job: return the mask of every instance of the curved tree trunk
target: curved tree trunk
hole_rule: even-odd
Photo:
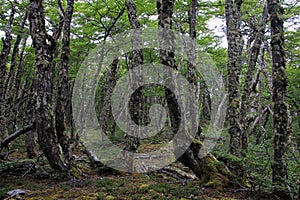
[[[220,189],[223,187],[228,185],[229,180],[232,176],[226,167],[222,164],[212,155],[208,153],[205,157],[200,157],[199,152],[202,147],[202,144],[200,140],[201,136],[201,127],[199,127],[196,136],[194,140],[190,146],[187,150],[178,160],[186,166],[190,168],[202,182],[206,183],[207,186],[211,186]],[[159,18],[159,26],[166,29],[172,29],[172,18],[174,2],[173,0],[157,0],[157,7]],[[181,114],[178,107],[175,96],[169,89],[165,90],[168,107],[171,123],[172,130],[176,133],[178,131],[181,118],[180,119]],[[169,51],[165,50],[160,50],[160,59],[162,64],[169,66],[176,70],[176,67],[174,63],[174,49],[171,48],[173,47],[168,45]],[[196,14],[197,0],[193,0],[191,6],[190,13],[190,34],[195,43],[196,35]],[[196,68],[190,62],[188,65],[188,81],[196,88]],[[195,54],[192,52],[195,51],[195,47],[196,43],[192,46],[188,59],[195,59]],[[172,37],[168,35],[168,44],[173,44]]]

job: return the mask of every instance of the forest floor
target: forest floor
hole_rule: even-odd
[[[91,169],[88,164],[84,162],[80,163],[80,167],[84,174],[81,178],[75,179],[67,178],[63,178],[58,174],[52,172],[46,160],[42,157],[38,160],[25,159],[25,153],[14,153],[9,158],[9,162],[0,162],[0,199],[21,199],[36,200],[43,199],[47,200],[66,199],[105,199],[109,200],[130,199],[182,199],[221,199],[225,200],[234,199],[270,199],[264,198],[259,194],[250,193],[250,188],[236,188],[232,187],[219,190],[205,186],[196,178],[185,177],[175,171],[162,170],[145,174],[133,174],[114,171],[115,170],[104,171],[97,168]],[[18,189],[23,190],[25,194],[12,197],[8,196],[7,192]],[[180,170],[183,172],[187,170],[182,165],[178,163],[175,163],[171,166]]]
[[[60,178],[55,178],[43,177],[38,174],[31,174],[24,177],[19,175],[7,174],[2,174],[0,180],[1,198],[14,199],[18,198],[10,198],[5,194],[9,191],[19,189],[23,190],[26,192],[21,199],[35,200],[42,199],[54,199],[108,199],[106,200],[118,199],[187,199],[251,199],[248,193],[233,188],[229,189],[229,188],[219,191],[212,188],[204,188],[197,180],[185,182],[179,181],[165,174],[155,172],[157,173],[143,174],[114,174],[100,175],[96,174],[88,176],[79,180],[64,180]]]

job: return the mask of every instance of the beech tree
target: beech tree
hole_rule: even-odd
[[[3,45],[0,56],[0,94],[1,98],[0,103],[0,141],[8,134],[7,125],[7,113],[5,113],[6,108],[5,105],[5,84],[7,69],[8,56],[9,56],[12,44],[12,24],[14,20],[15,16],[16,8],[16,1],[14,1],[11,5],[11,15],[10,13],[9,19],[6,25],[5,32],[5,38],[2,38]]]
[[[198,129],[196,135],[190,146],[178,160],[191,169],[200,180],[207,183],[212,183],[216,187],[222,187],[228,185],[228,177],[232,176],[228,170],[222,165],[216,168],[212,167],[213,163],[218,163],[218,161],[213,155],[209,153],[203,157],[199,154],[200,150],[202,147],[201,137],[202,131],[200,126]],[[159,21],[159,28],[172,29],[172,20],[174,1],[172,0],[157,0],[157,9]],[[171,124],[172,131],[175,133],[178,131],[181,119],[181,115],[176,98],[174,94],[170,89],[166,89],[165,91],[168,108]],[[167,49],[160,49],[160,57],[161,63],[174,69],[174,70],[178,70],[175,64],[173,43],[174,37],[171,32],[164,32],[164,42],[168,43]],[[190,36],[194,41],[196,37],[196,21],[197,5],[197,1],[192,1],[189,12],[189,20],[190,29],[189,27]],[[195,88],[196,84],[196,66],[189,62],[188,67],[188,80]],[[193,53],[189,54],[189,59],[195,59]],[[166,77],[171,80],[165,80],[171,82],[172,77]],[[190,47],[191,49],[195,49],[195,47]],[[182,143],[177,145],[182,146]]]
[[[130,127],[122,131],[112,113],[111,98],[118,80],[129,71],[143,64],[162,64],[183,75],[196,91],[196,96],[199,107],[199,125],[196,135],[187,149],[178,159],[181,164],[175,163],[158,171],[176,177],[178,173],[169,169],[173,167],[180,169],[184,164],[184,171],[192,172],[201,180],[194,183],[221,189],[234,184],[244,192],[248,190],[256,193],[273,191],[268,198],[296,198],[296,192],[300,193],[298,168],[300,139],[299,132],[300,123],[299,56],[299,14],[300,8],[298,0],[285,1],[273,0],[260,1],[250,0],[201,1],[193,0],[185,1],[163,0],[150,1],[138,0],[93,0],[85,1],[63,0],[0,0],[0,37],[0,125],[0,173],[8,162],[10,166],[22,156],[21,162],[27,156],[31,166],[39,165],[43,155],[49,162],[50,167],[66,174],[76,170],[73,166],[97,168],[98,175],[102,176],[103,169],[110,171],[102,165],[96,155],[83,145],[79,136],[87,129],[74,126],[80,120],[87,120],[80,125],[90,124],[89,119],[83,119],[83,114],[89,109],[95,109],[100,127],[112,142],[128,154],[149,152],[168,143],[179,129],[181,121],[181,111],[174,92],[164,87],[150,84],[137,89],[131,96],[127,107],[120,105],[121,109],[127,109],[132,120],[139,126],[146,126],[153,119],[150,112],[152,104],[161,104],[168,112],[169,120],[156,136],[141,139],[129,135]],[[71,104],[73,83],[82,62],[98,44],[105,43],[119,34],[131,30],[133,37],[131,43],[132,47],[143,47],[141,28],[158,28],[159,43],[158,47],[135,50],[128,48],[126,53],[116,57],[103,70],[103,59],[106,52],[99,56],[97,72],[89,77],[94,81],[91,87],[81,89],[95,94],[87,97],[87,101],[95,103],[95,108],[87,102],[81,104],[79,114],[73,117]],[[228,115],[221,136],[217,138],[204,135],[214,114],[211,109],[214,98],[213,89],[208,87],[194,64],[200,50],[208,53],[222,74],[228,93]],[[164,38],[159,34],[162,29],[173,30],[191,38],[186,57],[178,54],[173,33],[166,31]],[[205,156],[199,155],[205,144],[204,139],[216,142],[215,148]],[[179,90],[175,77],[165,75],[164,80]],[[130,77],[133,84],[142,82],[144,78],[138,73]],[[175,139],[176,148],[185,143]],[[40,170],[40,168],[30,167],[27,171]],[[16,148],[20,149],[18,155],[9,157],[15,153]],[[220,30],[213,30],[214,24]],[[198,109],[193,103],[192,110]],[[227,44],[222,41],[227,38]],[[221,36],[223,31],[226,37]]]
[[[66,165],[60,156],[59,144],[56,133],[55,134],[53,99],[53,85],[54,73],[53,56],[62,27],[63,19],[59,24],[52,37],[47,32],[45,24],[44,8],[43,7],[42,0],[30,0],[30,7],[29,17],[30,27],[30,31],[35,51],[35,64],[36,72],[35,85],[36,101],[37,105],[35,111],[35,119],[36,129],[38,136],[38,142],[50,165],[55,169],[66,172],[68,169]]]
[[[67,6],[65,12],[62,7],[61,9],[63,12],[63,19],[62,51],[60,58],[60,62],[58,66],[58,73],[57,100],[55,112],[55,120],[56,132],[58,139],[59,144],[60,144],[67,159],[70,160],[70,152],[69,145],[70,147],[69,140],[67,135],[66,118],[66,111],[68,99],[68,94],[70,94],[69,89],[69,82],[68,73],[69,69],[68,68],[70,56],[70,32],[72,15],[73,15],[74,0],[67,0]]]
[[[284,156],[287,150],[287,143],[289,134],[288,119],[288,104],[285,102],[287,82],[284,44],[283,15],[283,9],[280,4],[279,0],[268,0],[268,12],[270,16],[271,26],[271,40],[272,62],[272,75],[273,81],[272,96],[273,110],[274,144],[274,162],[272,166],[273,173],[272,178],[276,191],[279,191],[283,188],[278,188],[278,186],[285,186],[287,178],[287,167],[284,161]],[[284,193],[279,193],[277,194],[283,195]]]
[[[128,18],[130,23],[130,27],[134,32],[132,42],[133,47],[138,47],[142,45],[142,40],[140,36],[141,32],[139,30],[135,30],[140,28],[140,24],[138,20],[137,11],[137,9],[134,0],[126,0],[126,5],[128,13]],[[143,121],[143,116],[142,118],[141,112],[143,111],[142,106],[143,104],[142,99],[142,95],[140,90],[138,90],[134,95],[131,100],[132,101],[134,106],[131,107],[131,113],[133,120],[140,125],[142,125]],[[138,148],[140,144],[140,139],[132,136],[126,135],[125,137],[125,141],[124,150],[131,151],[135,152]],[[131,55],[131,64],[130,68],[133,69],[133,68],[143,64],[143,51],[141,50],[132,50]],[[132,78],[133,84],[135,84],[139,82],[141,83],[141,82],[140,78],[141,74],[134,74],[133,72],[133,76]]]
[[[228,112],[229,129],[230,139],[230,153],[234,155],[239,156],[240,155],[241,141],[241,125],[239,122],[240,111],[240,107],[239,103],[240,101],[239,90],[240,82],[239,77],[242,67],[241,59],[243,46],[243,40],[241,32],[241,6],[243,2],[242,0],[226,0],[225,3],[226,29],[228,48],[227,68],[228,72],[227,77],[228,81],[227,84],[229,101]]]

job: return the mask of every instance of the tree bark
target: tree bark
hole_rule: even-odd
[[[103,105],[101,106],[101,110],[99,118],[99,122],[100,126],[101,127],[104,134],[107,134],[108,124],[109,117],[112,116],[111,109],[111,97],[113,90],[113,89],[116,84],[118,68],[118,64],[119,60],[117,59],[115,59],[111,65],[109,70],[106,75],[107,76],[106,85],[107,88],[106,93],[103,99]]]
[[[244,84],[244,88],[242,96],[240,116],[240,121],[242,129],[241,140],[242,148],[243,150],[247,150],[248,146],[248,139],[249,125],[250,123],[247,117],[247,114],[249,111],[251,93],[253,90],[254,81],[253,83],[254,72],[256,65],[258,57],[259,52],[261,47],[264,36],[267,20],[268,14],[267,7],[266,3],[263,9],[262,19],[258,28],[258,31],[251,49],[248,61],[248,69],[246,75]]]
[[[157,0],[156,3],[158,15],[158,34],[162,34],[163,39],[159,43],[166,48],[162,49],[160,47],[159,53],[161,64],[165,65],[177,70],[175,63],[174,54],[174,37],[171,32],[164,32],[160,33],[160,28],[167,30],[171,30],[173,21],[172,16],[173,14],[174,0]],[[166,87],[165,92],[169,114],[171,123],[171,127],[174,134],[177,132],[179,127],[181,114],[177,104],[175,95]],[[175,85],[173,81],[171,76],[165,77],[165,81]]]
[[[5,31],[5,38],[2,38],[3,46],[0,56],[0,107],[0,140],[8,134],[7,125],[7,112],[6,114],[7,105],[5,105],[5,90],[6,70],[8,59],[9,53],[10,55],[11,46],[12,38],[13,40],[12,33],[12,24],[14,20],[16,10],[15,5],[16,7],[16,1],[15,1],[10,5],[12,6],[10,16],[7,23]]]
[[[36,136],[35,131],[31,130],[27,132],[26,135],[25,141],[26,145],[26,150],[28,159],[29,158],[33,158],[38,156],[38,152],[36,146]]]
[[[142,47],[142,40],[140,36],[140,30],[136,30],[140,28],[140,24],[138,20],[136,6],[134,0],[126,0],[126,5],[128,13],[128,17],[130,24],[130,26],[133,32],[133,38],[131,42],[133,47]],[[131,105],[129,110],[133,120],[140,126],[142,126],[143,121],[142,108],[143,104],[142,99],[142,94],[140,90],[137,90],[131,98],[131,102],[135,102],[130,104]],[[129,151],[136,152],[140,144],[140,140],[139,138],[128,135],[126,135],[125,138],[124,150]],[[131,51],[131,64],[130,68],[132,69],[139,66],[143,64],[144,58],[143,51],[140,49],[136,50]],[[137,74],[133,73],[132,81],[134,85],[135,84],[142,81],[140,75],[142,74]]]
[[[14,131],[16,127],[17,121],[17,100],[19,89],[20,84],[18,83],[21,81],[19,75],[22,65],[20,64],[17,65],[17,58],[19,57],[19,63],[22,63],[23,55],[26,44],[27,39],[27,35],[24,36],[24,33],[22,33],[24,29],[25,24],[27,20],[28,15],[26,12],[25,15],[22,20],[20,27],[20,29],[21,33],[18,34],[14,45],[11,57],[11,64],[10,69],[5,85],[6,94],[5,98],[7,103],[11,105],[7,108],[7,111],[8,121],[16,125],[12,127]],[[24,38],[24,43],[21,49],[21,54],[19,55],[19,51],[21,42],[23,37],[25,37]]]
[[[60,58],[61,60],[59,64],[58,75],[58,81],[59,79],[57,90],[57,100],[55,117],[56,121],[55,126],[56,124],[56,132],[59,144],[62,148],[64,155],[70,163],[70,157],[69,140],[67,134],[66,118],[67,106],[69,90],[68,67],[70,56],[70,29],[73,11],[74,0],[68,0],[66,10],[64,13],[63,35],[62,38],[62,52]]]
[[[25,24],[28,16],[27,11],[24,16],[20,25],[20,33],[17,35],[15,43],[13,49],[11,57],[11,64],[9,73],[6,81],[5,88],[7,92],[10,91],[11,91],[11,94],[14,94],[12,90],[12,89],[14,85],[15,76],[16,72],[17,59],[22,38],[23,38],[24,34],[23,32]]]
[[[28,93],[27,107],[29,108],[25,111],[25,124],[29,124],[34,123],[35,119],[34,118],[34,110],[35,108],[31,106],[34,105],[35,105],[35,99],[36,97],[34,93],[34,84],[30,84],[32,85],[26,90],[30,91]],[[26,145],[27,157],[30,158],[36,157],[38,156],[38,152],[36,146],[36,129],[32,129],[26,133],[25,144]]]
[[[274,162],[272,166],[272,177],[273,183],[275,187],[275,192],[279,192],[276,194],[285,195],[284,189],[286,189],[287,172],[287,168],[286,164],[284,160],[284,156],[287,150],[287,144],[289,132],[288,131],[288,106],[285,101],[287,84],[286,69],[285,55],[284,46],[283,13],[283,9],[280,4],[279,0],[267,0],[268,6],[268,12],[270,16],[271,26],[271,43],[272,61],[272,65],[273,73],[272,71],[273,82],[272,95],[273,111],[274,145]]]
[[[185,153],[178,158],[178,160],[193,171],[200,180],[208,186],[211,186],[220,189],[224,186],[227,186],[230,173],[225,166],[218,162],[218,161],[213,155],[208,153],[205,157],[200,157],[199,152],[202,147],[201,139],[201,127],[199,127],[195,138],[190,146]],[[190,11],[189,13],[190,17],[190,31],[191,37],[194,41],[194,45],[190,46],[191,49],[188,54],[188,58],[191,61],[188,65],[188,80],[194,88],[196,85],[196,67],[192,63],[192,59],[195,59],[196,31],[196,24],[197,2],[196,0],[192,0]],[[157,0],[157,8],[159,16],[159,26],[166,29],[172,29],[172,17],[173,11],[174,1],[170,0]],[[166,97],[171,123],[171,127],[174,133],[178,131],[181,118],[181,114],[174,94],[170,90],[166,89]],[[164,41],[169,45],[167,50],[160,50],[160,59],[162,64],[169,66],[175,70],[177,70],[175,65],[174,58],[173,39],[173,35],[165,35]],[[174,80],[166,80],[173,83]],[[176,143],[181,142],[179,141],[174,141]],[[168,77],[170,79],[173,77]]]
[[[239,96],[239,90],[240,84],[239,77],[241,70],[241,60],[243,44],[243,40],[240,27],[241,25],[241,10],[242,0],[226,0],[225,5],[226,25],[227,29],[226,34],[227,34],[228,50],[228,59],[227,63],[228,77],[228,81],[227,83],[229,100],[228,113],[229,128],[230,140],[230,153],[234,155],[239,156],[240,155],[241,139],[241,126],[239,122],[240,111],[240,107],[239,105],[240,101]]]
[[[62,160],[60,156],[60,152],[59,147],[56,136],[54,126],[52,102],[53,96],[53,81],[54,71],[52,63],[53,59],[53,53],[55,49],[55,40],[50,36],[46,33],[44,10],[42,3],[42,0],[30,0],[30,11],[29,15],[30,31],[35,51],[35,66],[36,70],[35,85],[35,90],[37,101],[37,105],[35,111],[36,130],[38,135],[38,142],[42,150],[49,162],[52,168],[57,170],[66,172],[67,168],[65,164]]]

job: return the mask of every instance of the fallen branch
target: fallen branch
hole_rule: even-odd
[[[165,167],[160,170],[159,171],[175,178],[183,182],[185,182],[189,180],[196,180],[199,178],[195,176],[197,175],[195,175],[190,173],[188,173],[176,167],[172,167],[168,166],[166,167]]]
[[[34,162],[35,161],[31,160],[25,159],[27,160],[22,160],[9,162],[5,162],[1,164],[0,173],[3,174],[8,172],[14,174],[23,174],[29,170]]]
[[[8,147],[8,144],[23,134],[24,134],[29,131],[33,129],[34,128],[34,124],[29,124],[31,125],[28,125],[12,134],[7,137],[2,141],[1,140],[0,148],[0,152],[2,151],[4,147]]]
[[[6,160],[10,154],[11,154],[17,151],[18,150],[10,150],[12,151],[8,151],[8,152],[4,154],[0,154],[0,160]]]

